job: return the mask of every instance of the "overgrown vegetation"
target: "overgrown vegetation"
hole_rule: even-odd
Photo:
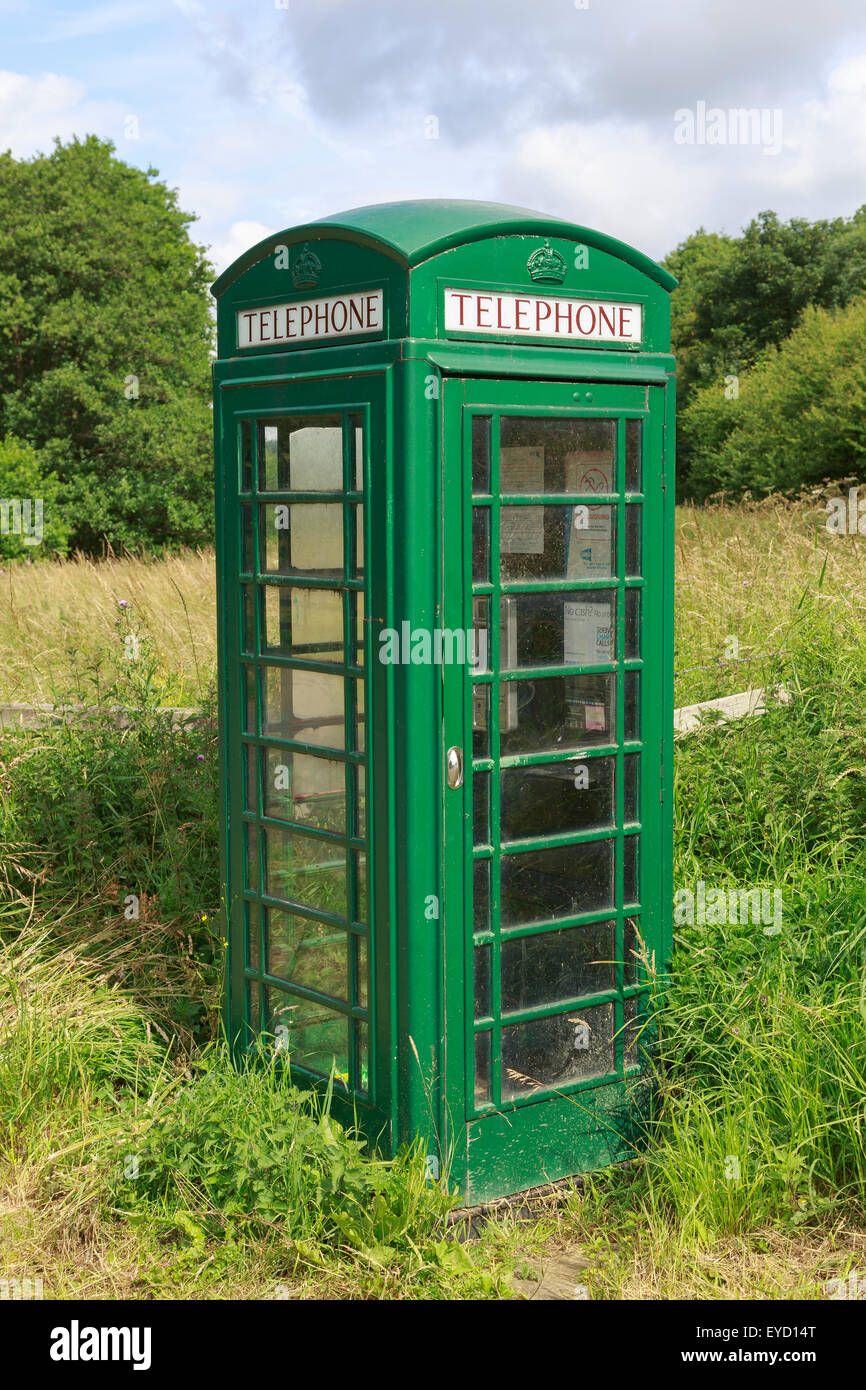
[[[531,1281],[562,1246],[581,1252],[589,1297],[818,1297],[824,1281],[862,1267],[866,1252],[866,1083],[864,971],[866,964],[866,646],[860,537],[829,537],[819,508],[773,500],[757,506],[686,508],[679,517],[678,704],[755,684],[784,685],[791,699],[758,719],[701,731],[677,743],[676,887],[779,888],[784,908],[779,933],[754,922],[678,924],[675,969],[661,1015],[660,1100],[646,1149],[624,1170],[599,1173],[564,1204],[519,1227],[506,1215],[465,1246],[447,1238],[448,1191],[426,1182],[423,1154],[409,1151],[384,1164],[330,1118],[327,1102],[301,1096],[273,1061],[239,1072],[229,1068],[215,1029],[218,968],[214,739],[206,679],[198,689],[206,720],[178,729],[157,712],[170,658],[139,622],[154,594],[174,631],[185,630],[181,600],[172,615],[161,566],[126,565],[123,582],[140,584],[141,609],[112,624],[113,578],[104,587],[106,637],[93,674],[102,701],[137,706],[134,722],[120,729],[115,718],[0,735],[0,830],[7,844],[0,961],[0,1243],[6,1274],[44,1278],[47,1297],[507,1297],[512,1272]],[[0,608],[0,642],[10,645],[19,615]],[[144,633],[138,660],[124,656],[127,636]],[[141,890],[139,920],[125,915],[124,898]],[[212,653],[197,649],[198,669],[208,671]],[[97,582],[86,567],[73,573],[87,586]]]
[[[117,159],[112,143],[90,135],[26,160],[0,153],[0,430],[37,450],[40,473],[59,479],[56,502],[52,500],[50,548],[64,552],[66,531],[72,546],[100,554],[107,546],[146,549],[202,543],[212,537],[212,428],[209,357],[213,336],[208,283],[212,272],[202,249],[189,239],[192,217],[178,208],[176,193],[158,180],[155,168],[144,171]],[[0,554],[10,553],[6,536],[0,538]]]
[[[866,292],[866,206],[850,217],[811,222],[799,217],[783,223],[771,210],[758,215],[735,237],[697,230],[665,258],[663,263],[680,281],[672,296],[672,347],[677,357],[677,389],[680,412],[677,447],[678,493],[698,499],[723,488],[761,492],[799,486],[808,479],[844,476],[857,470],[853,454],[839,465],[838,456],[848,448],[851,428],[862,430],[863,401],[840,394],[833,404],[823,401],[824,374],[819,356],[827,352],[827,376],[842,365],[835,339],[844,334],[848,320],[842,318],[834,331],[835,315]],[[736,470],[723,458],[716,477],[713,449],[744,414],[733,411],[735,377],[744,400],[755,402],[763,389],[772,391],[761,418],[766,427],[752,436],[738,435],[743,446]],[[795,394],[808,431],[806,448],[783,450]],[[819,340],[810,346],[800,331],[798,347],[774,366],[774,354],[798,328],[816,333]],[[812,411],[832,415],[832,429],[820,431],[820,420],[807,420]],[[785,466],[762,465],[768,439],[774,464],[783,453]],[[794,378],[798,368],[804,373],[799,385]],[[825,311],[810,317],[809,309]]]

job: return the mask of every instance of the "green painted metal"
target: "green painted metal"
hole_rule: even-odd
[[[219,355],[214,367],[223,852],[228,950],[224,1021],[238,1052],[262,1034],[286,1053],[300,1082],[323,1087],[335,1056],[334,1105],[345,1119],[354,1117],[386,1153],[420,1134],[470,1201],[483,1200],[629,1156],[650,1091],[634,1038],[649,990],[630,954],[632,919],[660,971],[670,958],[672,673],[673,362],[669,354],[669,275],[637,251],[599,233],[528,210],[465,202],[418,202],[355,210],[265,239],[217,280]],[[486,603],[490,669],[420,660],[380,661],[382,634],[419,634],[476,628]],[[581,303],[592,324],[616,304],[642,308],[640,341],[574,342],[543,331],[541,296],[570,324]],[[537,315],[537,333],[445,326],[446,289],[510,312]],[[573,644],[600,602],[616,615],[611,658],[582,660]],[[608,902],[564,900],[577,865],[613,865]],[[600,578],[592,545],[580,555],[568,529],[580,514],[616,539]],[[596,778],[599,824],[578,826],[564,775]],[[566,711],[559,741],[519,743],[542,708]],[[602,1048],[605,1064],[563,1061],[562,1031]],[[473,433],[490,438],[490,478],[473,491]],[[303,339],[298,324],[335,325],[355,305],[349,336]],[[473,514],[490,536],[489,571],[473,575]],[[452,746],[464,750],[464,786],[448,786],[445,761]],[[538,808],[540,832],[513,829],[521,799]],[[473,831],[474,795],[487,787],[486,840]],[[511,669],[522,642],[545,654],[541,666]],[[637,432],[642,431],[642,478],[625,488]],[[489,902],[479,920],[475,873],[491,874]],[[626,697],[639,688],[639,729],[626,728]],[[545,900],[549,911],[517,917],[515,903]],[[476,999],[476,960],[490,967],[490,979]],[[363,688],[365,740],[353,737]],[[513,1064],[522,1055],[537,1057],[536,1076]],[[609,968],[589,955],[609,939]],[[545,572],[564,545],[566,571]],[[635,564],[636,515],[641,514],[641,563]],[[625,894],[635,855],[639,880]],[[574,491],[581,475],[597,490]]]

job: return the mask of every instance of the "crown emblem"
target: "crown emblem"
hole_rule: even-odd
[[[320,259],[309,248],[309,244],[305,243],[299,255],[292,266],[291,275],[293,286],[298,289],[312,288],[317,284],[322,270]]]
[[[527,268],[533,281],[543,283],[559,284],[565,279],[567,268],[565,260],[559,252],[549,246],[549,242],[545,239],[545,244],[530,255],[527,261]]]

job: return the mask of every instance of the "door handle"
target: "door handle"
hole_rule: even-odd
[[[448,749],[446,756],[446,777],[449,788],[456,789],[462,786],[464,778],[463,750],[457,746],[453,746]]]

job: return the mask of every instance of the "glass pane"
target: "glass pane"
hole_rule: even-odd
[[[626,671],[624,675],[624,736],[626,740],[638,740],[640,736],[640,673],[635,671]]]
[[[614,577],[616,572],[615,515],[613,507],[567,506],[506,506],[500,511],[500,565],[502,581],[565,579],[593,579]]]
[[[475,1033],[475,1074],[474,1097],[476,1106],[491,1103],[490,1062],[491,1049],[490,1045],[491,1035],[489,1031]]]
[[[489,796],[490,772],[473,772],[472,777],[473,812],[473,844],[481,845],[490,843],[489,818]]]
[[[640,612],[641,594],[641,589],[627,589],[625,595],[625,659],[639,658],[641,654]]]
[[[340,846],[303,836],[298,833],[266,827],[262,832],[265,838],[266,861],[265,890],[268,896],[301,904],[342,917],[346,917],[347,903],[345,853]]]
[[[622,1036],[623,1058],[623,1066],[628,1067],[640,1065],[640,1044],[643,1021],[638,1010],[639,996],[631,996],[623,1001],[623,1032]]]
[[[359,852],[353,852],[353,859],[355,867],[355,903],[353,913],[353,921],[366,924],[368,919],[368,895],[366,854]]]
[[[644,952],[643,942],[640,936],[640,919],[636,917],[625,918],[624,929],[624,944],[623,977],[625,988],[635,984],[642,978],[642,969],[641,962]]]
[[[243,729],[245,733],[254,734],[258,733],[257,726],[256,691],[255,682],[255,668],[247,666],[241,666],[241,694]]]
[[[328,415],[283,417],[262,425],[260,437],[259,490],[264,491],[292,490],[297,491],[341,491],[343,486],[342,433],[341,417],[337,414]]]
[[[625,903],[635,902],[639,900],[638,882],[639,860],[639,835],[630,835],[623,840],[624,870],[624,885],[623,890]]]
[[[473,874],[473,929],[477,932],[487,930],[490,924],[489,912],[490,890],[490,860],[479,860],[474,863]]]
[[[489,728],[490,694],[490,684],[474,685],[472,694],[473,704],[473,758],[483,758],[489,756]]]
[[[548,593],[502,596],[500,612],[500,665],[502,670],[551,665],[592,665],[611,661],[615,650],[614,635],[616,595],[613,589],[583,593]]]
[[[489,1017],[492,1011],[491,994],[491,949],[489,945],[475,947],[473,954],[474,958],[474,1014],[477,1019]]]
[[[640,577],[642,572],[641,565],[641,549],[642,507],[638,504],[630,504],[625,507],[626,523],[625,550],[625,573],[627,577]]]
[[[261,954],[259,908],[257,904],[246,902],[244,906],[247,945],[246,954],[246,965],[257,972],[261,971]]]
[[[485,494],[490,492],[490,454],[491,416],[472,416],[472,492]]]
[[[256,641],[254,609],[254,586],[247,584],[241,586],[241,651],[246,654],[254,654],[256,650]]]
[[[517,1099],[541,1088],[554,1087],[613,1071],[613,1039],[614,1017],[612,1003],[586,1008],[579,1013],[570,1013],[503,1027],[502,1032],[503,1100]]]
[[[239,508],[241,532],[241,570],[245,573],[252,573],[254,566],[254,558],[253,509],[251,505],[242,504]]]
[[[259,814],[258,787],[258,750],[254,745],[243,744],[244,779],[244,809],[253,814]]]
[[[615,676],[611,674],[583,675],[503,682],[502,690],[508,694],[508,707],[500,713],[501,753],[506,755],[582,747],[612,743],[615,737]]]
[[[247,980],[247,1018],[249,1023],[250,1035],[248,1041],[252,1041],[252,1035],[258,1035],[261,1029],[261,986],[257,981]]]
[[[252,485],[252,425],[250,421],[244,419],[240,424],[240,451],[241,473],[240,491],[244,493],[250,493]]]
[[[626,436],[625,441],[625,491],[630,492],[638,492],[642,490],[641,463],[642,420],[628,419],[625,423]]]
[[[263,698],[263,736],[289,739],[308,744],[342,750],[345,743],[344,712],[344,682],[341,676],[269,666],[263,668],[262,694]]]
[[[490,601],[487,596],[474,596],[472,602],[473,623],[468,654],[469,663],[477,672],[486,672],[489,668],[489,650],[490,644],[489,623]]]
[[[501,984],[503,1013],[521,1011],[611,989],[614,984],[614,925],[611,921],[503,941],[501,948]]]
[[[267,908],[268,935],[267,939],[268,973],[341,1001],[347,1000],[348,940],[346,933],[312,920],[274,908]]]
[[[351,414],[349,418],[350,444],[352,456],[352,462],[350,468],[350,480],[355,490],[361,492],[364,488],[364,443],[363,416],[359,414]]]
[[[563,419],[503,416],[501,420],[500,477],[500,493],[573,493],[589,497],[614,491],[615,440],[615,422],[611,420]]]
[[[473,507],[472,512],[472,578],[474,582],[489,582],[490,576],[490,550],[489,527],[490,515],[489,508],[483,507]]]
[[[343,580],[343,510],[340,504],[299,503],[293,504],[262,504],[260,511],[261,572],[268,574],[304,575]]]
[[[354,766],[353,771],[355,787],[355,800],[353,824],[353,832],[359,837],[364,837],[366,833],[366,769],[362,766]]]
[[[277,819],[297,821],[342,835],[346,828],[346,807],[345,764],[308,755],[270,748],[265,750],[264,809],[266,815]]]
[[[350,623],[349,646],[350,663],[358,666],[363,666],[365,661],[364,601],[364,594],[359,591],[349,591],[347,595]]]
[[[365,1022],[356,1020],[354,1024],[355,1030],[357,1078],[356,1084],[358,1089],[364,1092],[369,1090],[368,1026]]]
[[[343,610],[341,593],[337,590],[300,588],[268,585],[264,587],[264,613],[263,650],[265,654],[277,654],[311,660],[343,663]]]
[[[614,906],[613,840],[603,840],[590,843],[504,855],[501,862],[501,921],[503,926],[535,923],[592,911],[608,910]]]
[[[260,890],[259,871],[259,834],[258,827],[254,825],[244,824],[245,852],[245,889],[258,894]]]
[[[353,935],[352,939],[355,958],[355,967],[357,986],[355,1004],[366,1008],[368,1001],[367,938]]]
[[[364,510],[362,504],[353,504],[350,509],[354,519],[350,526],[354,536],[354,553],[350,570],[351,578],[363,578],[364,570]]]
[[[624,824],[633,823],[639,821],[639,772],[640,754],[625,754],[624,759]]]
[[[363,681],[359,679],[351,682],[350,687],[354,692],[354,752],[365,752],[366,746],[365,688]]]
[[[612,827],[615,819],[614,784],[615,759],[611,758],[588,758],[583,762],[563,762],[508,769],[501,772],[501,799],[500,822],[503,841]]]
[[[348,1021],[346,1017],[323,1006],[291,996],[273,987],[266,990],[268,1015],[268,1032],[274,1035],[281,1050],[287,1053],[290,1064],[326,1076],[334,1069],[337,1076],[348,1084]]]

